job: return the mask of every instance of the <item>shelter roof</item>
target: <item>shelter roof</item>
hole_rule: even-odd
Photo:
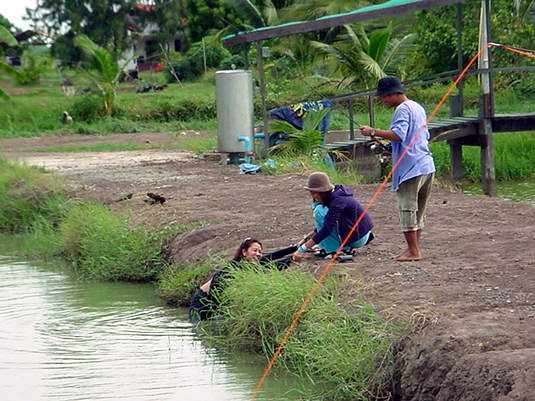
[[[301,33],[321,30],[330,28],[355,22],[375,19],[392,16],[397,16],[404,13],[457,3],[461,3],[466,0],[390,0],[383,3],[362,7],[346,13],[339,14],[321,17],[315,20],[291,22],[271,27],[264,27],[244,32],[239,32],[235,34],[224,37],[222,42],[227,46],[234,46],[238,44],[253,42]]]

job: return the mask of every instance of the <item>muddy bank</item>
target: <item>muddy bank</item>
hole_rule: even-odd
[[[423,237],[426,260],[405,264],[396,263],[390,258],[401,250],[403,243],[399,230],[394,196],[387,191],[371,212],[376,225],[376,240],[350,263],[338,266],[337,270],[349,277],[345,297],[352,300],[364,286],[365,295],[383,314],[411,318],[426,327],[403,342],[398,357],[398,367],[394,393],[397,400],[535,400],[535,266],[535,210],[531,205],[481,197],[469,197],[435,187],[430,206],[428,224]],[[113,208],[130,210],[136,222],[159,228],[178,223],[204,222],[203,228],[175,239],[170,248],[170,257],[176,261],[188,261],[216,253],[229,255],[238,242],[246,236],[253,236],[262,240],[268,249],[294,241],[310,228],[310,201],[302,189],[305,178],[295,175],[280,177],[240,175],[236,167],[222,166],[196,158],[189,153],[156,151],[65,155],[33,152],[34,147],[47,146],[47,138],[41,138],[38,145],[19,139],[4,146],[9,156],[31,164],[40,165],[66,177],[74,196],[81,198],[100,200]],[[157,192],[168,199],[163,205],[149,205],[143,201],[146,192]],[[355,193],[365,203],[371,196],[374,185],[355,186]],[[70,136],[50,139],[54,145],[70,143]],[[105,137],[83,137],[89,144],[92,140],[107,141]],[[117,202],[125,194],[132,194],[130,199]]]

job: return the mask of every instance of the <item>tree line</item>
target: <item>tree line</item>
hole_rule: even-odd
[[[134,16],[141,25],[151,20],[159,28],[154,38],[163,45],[172,37],[179,37],[182,44],[182,54],[193,48],[196,53],[202,39],[209,37],[210,49],[217,47],[220,36],[249,29],[346,12],[365,5],[379,3],[385,0],[72,0],[41,0],[37,7],[28,9],[26,17],[38,31],[51,38],[53,56],[66,64],[74,64],[82,60],[82,51],[73,43],[78,35],[85,35],[98,45],[108,49],[118,57],[130,44],[134,35],[130,30],[129,23]],[[404,77],[440,72],[457,68],[455,6],[430,9],[388,21],[374,21],[268,41],[266,45],[272,48],[272,65],[309,73],[318,73],[317,61],[331,60],[340,74],[346,74],[346,83],[367,84],[368,77],[389,73],[396,73]],[[493,40],[515,46],[529,48],[535,43],[535,0],[492,0]],[[468,0],[463,3],[463,56],[466,61],[477,50],[480,0]],[[229,65],[244,65],[241,48],[224,54],[212,67],[217,67],[224,58]],[[497,55],[498,64],[522,63],[508,55]],[[135,6],[141,4],[150,8],[150,12],[138,12]],[[187,68],[182,65],[189,73],[200,68]]]

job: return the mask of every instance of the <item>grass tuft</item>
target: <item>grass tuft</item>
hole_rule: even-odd
[[[167,267],[161,275],[158,281],[157,286],[160,297],[170,304],[182,306],[188,306],[195,290],[207,280],[211,272],[218,266],[223,266],[223,261],[215,259],[209,259],[204,261],[187,265],[172,265]]]
[[[87,278],[105,280],[147,281],[154,280],[163,269],[163,263],[161,259],[161,241],[157,240],[141,227],[130,228],[127,219],[113,214],[106,207],[96,204],[82,204],[72,208],[60,226],[60,230],[64,253],[66,257],[74,262],[78,272]]]
[[[15,233],[26,230],[39,220],[43,218],[49,221],[53,225],[58,224],[68,207],[68,202],[66,198],[62,184],[58,179],[36,168],[15,164],[0,158],[0,202],[2,206],[0,210],[0,231]]]
[[[316,295],[302,318],[301,322],[290,338],[279,364],[315,384],[312,398],[334,400],[367,400],[380,392],[392,373],[392,345],[400,329],[387,322],[368,305],[361,301],[356,302],[351,313],[340,307],[336,295],[340,290],[340,283],[331,278]],[[283,272],[262,268],[246,268],[233,271],[220,297],[222,302],[218,327],[225,336],[223,342],[231,347],[261,350],[268,357],[272,355],[282,335],[288,326],[294,313],[301,305],[305,296],[314,283],[314,279],[307,273],[291,269]]]

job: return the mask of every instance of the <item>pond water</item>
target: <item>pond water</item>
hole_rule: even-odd
[[[231,354],[220,352],[202,342],[189,321],[185,310],[167,307],[154,295],[154,287],[150,285],[119,283],[85,282],[75,279],[58,267],[36,264],[0,256],[0,269],[2,276],[0,288],[0,391],[2,400],[94,400],[107,399],[150,400],[215,400],[249,400],[264,367],[265,360],[253,354]],[[282,372],[276,372],[268,380],[257,400],[299,400],[298,384]]]

